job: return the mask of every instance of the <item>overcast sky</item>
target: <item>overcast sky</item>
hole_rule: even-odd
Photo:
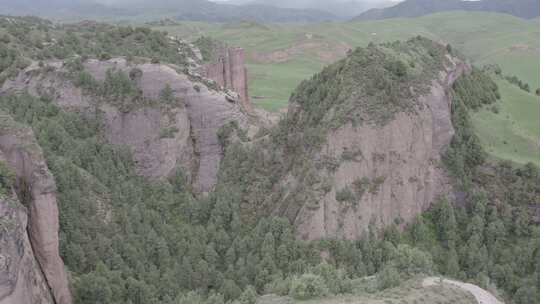
[[[327,3],[338,2],[359,2],[375,4],[378,3],[388,2],[388,0],[326,0],[329,2]],[[129,2],[126,0],[96,0],[96,2],[105,3],[103,4],[108,4],[120,2]],[[230,0],[211,0],[210,1],[219,2],[223,2],[232,1]],[[389,0],[393,2],[398,2],[402,0]]]
[[[377,3],[381,3],[388,2],[388,0],[326,0],[330,3],[335,2],[356,2],[371,3],[375,4]],[[232,1],[230,0],[211,0],[209,1],[218,2],[223,2]],[[392,2],[398,2],[403,0],[389,0]]]

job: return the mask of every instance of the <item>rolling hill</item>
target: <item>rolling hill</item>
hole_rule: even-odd
[[[79,0],[74,1],[62,0],[47,1],[39,0],[24,0],[20,1],[10,0],[0,0],[0,14],[7,15],[34,15],[60,21],[75,21],[87,19],[113,21],[113,22],[126,21],[155,20],[163,18],[170,18],[180,20],[215,22],[221,22],[235,20],[250,20],[260,22],[318,22],[335,20],[339,18],[328,12],[312,9],[306,9],[284,8],[261,4],[236,5],[217,3],[205,0],[191,0],[171,1],[163,0],[150,2],[146,1],[116,1],[111,4],[104,4],[91,0],[87,1]]]
[[[229,0],[228,3],[235,4],[260,4],[277,7],[303,9],[312,9],[329,12],[345,19],[351,18],[360,14],[372,8],[381,8],[393,5],[394,3],[388,0],[384,1],[379,1],[367,0],[362,1],[340,0],[329,1],[323,0],[298,0],[294,1],[286,0],[277,0],[273,1],[267,0]]]
[[[428,14],[455,10],[495,12],[508,14],[523,18],[531,19],[540,16],[540,2],[535,0],[492,0],[474,1],[452,0],[408,0],[399,3],[392,7],[380,9],[372,9],[359,15],[353,20],[376,20],[392,18],[413,17],[423,16]]]

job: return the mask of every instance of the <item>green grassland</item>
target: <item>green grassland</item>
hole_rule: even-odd
[[[250,22],[240,22],[220,24],[189,22],[157,28],[193,41],[202,35],[209,36],[246,49],[247,54],[250,94],[256,107],[272,111],[277,111],[286,107],[291,92],[303,80],[320,71],[324,66],[345,56],[348,50],[358,46],[365,46],[371,42],[377,43],[406,39],[418,35],[444,42],[448,42],[476,65],[497,64],[502,67],[504,75],[515,75],[529,84],[533,92],[540,87],[540,19],[525,20],[508,15],[489,13],[461,12],[457,11],[434,14],[418,18],[391,19],[375,21],[339,23],[299,24],[261,24]],[[520,163],[532,161],[540,165],[540,99],[500,80],[502,99],[498,105],[499,115],[487,108],[474,115],[474,123],[487,150],[496,158],[511,159]]]
[[[492,156],[502,159],[510,159],[516,162],[521,163],[533,162],[540,166],[540,97],[528,93],[509,83],[501,79],[497,81],[501,94],[501,100],[495,107],[499,110],[494,112],[492,108],[485,108],[481,110],[473,115],[473,122],[476,130],[485,148]]]

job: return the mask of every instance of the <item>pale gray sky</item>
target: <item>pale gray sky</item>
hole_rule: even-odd
[[[388,2],[389,0],[326,0],[329,2],[327,3],[338,2],[360,2],[374,4]],[[128,0],[94,0],[97,2],[107,4],[122,2],[125,3],[130,1]],[[218,2],[235,2],[232,0],[211,0],[209,1]],[[402,0],[400,0],[390,0],[392,2],[398,2]],[[149,0],[147,1],[151,2],[153,1]],[[140,0],[137,1],[141,2]]]

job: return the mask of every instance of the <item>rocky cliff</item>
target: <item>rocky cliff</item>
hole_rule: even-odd
[[[58,223],[58,208],[56,202],[56,187],[54,179],[47,167],[40,148],[37,144],[30,129],[17,125],[8,115],[0,114],[0,160],[5,168],[3,172],[3,182],[6,178],[7,172],[13,172],[13,188],[4,189],[0,202],[0,223],[2,227],[0,234],[0,304],[23,304],[46,303],[66,304],[71,303],[71,298],[66,271],[59,255]]]
[[[333,185],[332,189],[319,200],[319,207],[315,210],[306,206],[302,207],[295,219],[298,234],[305,239],[337,238],[357,239],[368,230],[370,222],[381,228],[396,223],[401,224],[408,223],[424,211],[440,196],[451,194],[450,181],[441,162],[441,158],[454,135],[454,130],[451,120],[451,99],[450,92],[453,79],[469,69],[462,62],[452,62],[431,85],[428,93],[420,95],[414,113],[399,112],[390,121],[383,126],[372,125],[354,126],[350,123],[330,132],[320,153],[321,157],[327,159],[341,159],[339,165],[327,176]]]
[[[249,98],[247,79],[247,70],[245,66],[245,53],[243,48],[234,48],[222,47],[215,51],[213,63],[204,64],[201,69],[201,74],[206,77],[215,81],[221,88],[233,90],[239,94],[240,98],[246,109],[250,111],[252,110]]]
[[[272,214],[287,217],[295,224],[297,237],[309,240],[331,238],[360,239],[371,226],[379,228],[395,223],[401,226],[409,222],[430,206],[438,197],[452,194],[452,186],[441,160],[454,134],[452,123],[451,98],[452,84],[462,75],[471,69],[468,65],[448,52],[446,47],[422,38],[416,38],[409,41],[360,48],[354,51],[346,58],[326,68],[310,80],[303,82],[292,95],[287,115],[267,138],[261,138],[255,147],[247,147],[248,155],[254,153],[257,171],[248,173],[253,184],[243,189],[247,219],[252,218],[254,213],[259,215]],[[225,173],[224,182],[229,182]]]
[[[309,205],[304,205],[298,210],[294,220],[298,235],[304,239],[338,238],[357,239],[367,232],[370,224],[376,227],[384,227],[394,223],[401,225],[408,223],[424,211],[439,197],[451,194],[451,183],[441,160],[454,135],[451,110],[451,93],[453,82],[471,69],[467,64],[439,49],[446,54],[438,59],[442,61],[431,79],[423,79],[424,85],[406,84],[411,93],[401,102],[407,102],[409,106],[397,110],[382,122],[368,121],[375,115],[386,115],[392,112],[391,106],[379,114],[371,113],[364,122],[350,121],[329,131],[317,156],[327,160],[338,160],[333,168],[323,170],[324,179],[331,185],[320,198],[316,209]],[[302,108],[292,105],[289,116],[303,115]],[[399,102],[400,97],[396,96],[394,102]],[[430,74],[427,70],[421,73]],[[403,75],[397,77],[412,77]]]
[[[115,58],[107,61],[91,60],[86,61],[75,76],[65,76],[71,73],[63,62],[46,62],[47,72],[35,63],[29,67],[16,78],[5,82],[2,91],[7,92],[28,91],[32,94],[40,96],[47,95],[64,109],[83,113],[87,115],[99,115],[103,118],[105,135],[110,142],[116,145],[129,147],[134,157],[138,173],[152,179],[172,177],[179,168],[191,180],[195,190],[202,193],[211,191],[216,183],[222,149],[218,137],[219,129],[233,120],[240,126],[247,126],[246,104],[240,101],[236,95],[214,88],[204,79],[180,71],[175,66],[162,64],[129,62],[123,58]],[[125,78],[129,75],[133,91],[129,97],[109,96],[98,89],[86,89],[75,82],[82,73],[89,77],[98,88],[107,82],[113,82],[114,75]]]

